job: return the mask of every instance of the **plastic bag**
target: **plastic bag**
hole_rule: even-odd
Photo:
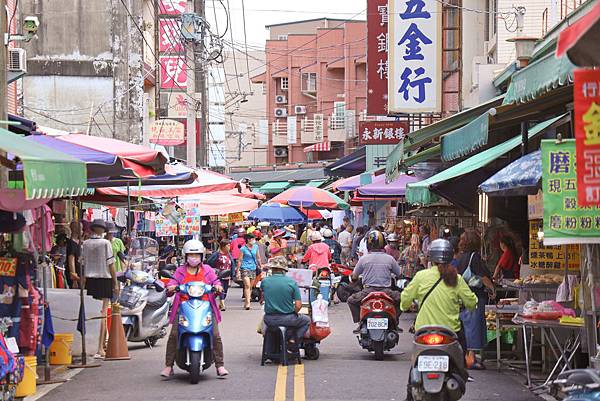
[[[320,327],[329,327],[328,310],[328,302],[324,300],[322,295],[319,294],[316,300],[311,303],[312,309],[312,322],[316,325]]]
[[[574,275],[569,275],[565,278],[564,278],[557,291],[556,300],[558,302],[568,302],[573,301],[573,290],[577,283],[577,277]],[[568,284],[567,282],[568,279]]]
[[[326,326],[326,327],[319,326],[315,323],[311,323],[309,331],[310,339],[317,341],[322,341],[322,340],[330,335],[331,331],[330,327]]]

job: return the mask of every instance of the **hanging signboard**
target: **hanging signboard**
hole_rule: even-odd
[[[313,118],[314,120],[314,139],[313,137],[314,142],[322,142],[324,138],[324,127],[323,125],[324,121],[323,114],[314,114]]]
[[[181,21],[173,18],[161,18],[159,21],[159,50],[161,53],[166,52],[177,53],[184,52],[184,47],[181,40]]]
[[[388,97],[388,50],[389,46],[388,39],[388,0],[367,0],[367,94],[367,115],[387,115]]]
[[[567,256],[569,270],[579,270],[580,266],[580,252],[579,245],[574,244],[568,245],[550,246],[546,246],[540,243],[538,236],[541,220],[531,220],[529,234],[529,264],[531,269],[536,270],[564,270],[565,256]],[[568,255],[564,254],[568,251]]]
[[[398,144],[408,133],[408,123],[399,121],[378,121],[362,122],[359,122],[359,143],[362,145]]]
[[[159,14],[166,15],[180,15],[186,11],[187,0],[159,0]]]
[[[218,221],[224,223],[232,223],[243,222],[244,220],[243,212],[237,212],[235,213],[223,214],[218,216]]]
[[[173,92],[168,94],[168,107],[167,116],[170,118],[187,118],[188,107],[188,103],[187,96],[182,93]]]
[[[544,237],[544,245],[583,244],[600,243],[600,207],[579,207],[577,198],[576,148],[574,139],[568,139],[560,142],[553,140],[542,140],[541,150],[542,156],[542,182],[544,217],[543,225]]]
[[[185,142],[185,128],[184,124],[178,121],[169,119],[163,119],[159,120],[156,120],[151,123],[149,129],[149,141],[152,143],[167,146],[174,146],[182,144]]]
[[[179,56],[160,56],[160,81],[161,89],[176,89],[185,90],[187,87],[187,68],[185,62],[185,55]]]
[[[428,113],[441,111],[442,27],[442,2],[438,0],[389,0],[389,56],[388,113]]]
[[[16,273],[17,263],[17,259],[15,258],[6,258],[2,257],[1,259],[0,257],[0,276],[9,277],[15,277]]]
[[[157,236],[161,237],[177,235],[178,233],[177,228],[177,224],[168,219],[161,215],[156,215],[155,220],[155,231]]]
[[[296,144],[297,140],[297,120],[296,116],[288,116],[287,119],[287,143],[290,144]]]
[[[577,173],[578,199],[580,206],[600,206],[600,70],[575,70],[574,75],[574,107],[576,150],[578,165]]]

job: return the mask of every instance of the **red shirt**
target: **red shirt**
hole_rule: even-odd
[[[240,246],[238,245],[244,246],[245,244],[245,240],[243,237],[239,237],[231,241],[231,246],[230,246],[233,259],[236,260],[239,258],[240,250]]]
[[[190,274],[188,270],[186,269],[185,275],[181,283],[181,284],[185,284],[191,282],[200,281],[206,283],[205,279],[205,275],[203,270],[201,266],[199,266],[198,271],[196,274]],[[181,294],[181,302],[187,301],[189,298],[186,294]],[[201,299],[208,302],[208,294],[204,294]]]
[[[517,263],[515,255],[512,254],[508,248],[503,253],[501,257],[498,262],[502,269],[505,278],[510,278],[515,279],[519,278],[520,272],[520,268],[519,263]]]

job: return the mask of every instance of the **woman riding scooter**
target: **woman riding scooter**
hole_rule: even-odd
[[[170,295],[174,294],[178,286],[186,283],[200,281],[213,286],[218,293],[222,292],[223,288],[221,283],[211,267],[203,263],[203,257],[206,249],[200,240],[189,240],[184,244],[182,252],[185,259],[185,264],[176,270],[173,277],[169,282],[167,286],[167,290]],[[172,328],[168,340],[166,350],[166,365],[160,375],[164,377],[170,377],[174,375],[173,368],[177,350],[178,332],[178,328],[176,320],[179,306],[182,301],[180,294],[177,292],[173,305],[170,321]],[[221,316],[213,293],[208,293],[207,296],[212,308],[212,313],[216,318],[213,324],[213,334],[214,338],[213,347],[214,358],[218,376],[223,377],[228,375],[228,371],[224,368],[224,358],[222,341],[217,324],[221,321]]]

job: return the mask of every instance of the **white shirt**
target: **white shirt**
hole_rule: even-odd
[[[90,278],[111,278],[109,267],[110,263],[114,263],[114,258],[112,250],[112,244],[107,240],[97,236],[93,236],[82,243],[82,262],[85,267],[85,277]]]
[[[352,233],[351,233],[346,230],[343,231],[338,234],[338,241],[342,247],[347,248],[352,246]]]
[[[367,246],[366,235],[365,238],[364,238],[360,241],[358,249],[359,257],[363,256],[368,254],[368,250]]]

